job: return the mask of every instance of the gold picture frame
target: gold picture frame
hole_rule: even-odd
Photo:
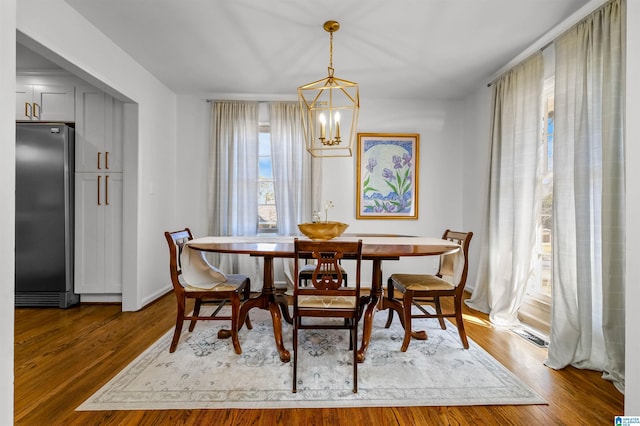
[[[418,219],[419,147],[419,134],[371,133],[357,133],[357,205],[356,219]]]

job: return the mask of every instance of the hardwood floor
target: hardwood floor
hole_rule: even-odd
[[[610,382],[603,380],[599,372],[580,370],[570,367],[560,371],[551,370],[542,364],[546,351],[509,332],[496,330],[490,326],[485,315],[469,310],[465,311],[465,322],[468,336],[491,354],[548,401],[549,405],[510,406],[413,407],[328,409],[263,409],[123,411],[74,412],[75,408],[96,391],[147,347],[173,326],[176,308],[173,294],[168,294],[139,312],[122,314],[119,305],[83,305],[69,309],[19,308],[15,309],[15,425],[256,425],[340,425],[344,424],[399,425],[612,425],[614,416],[623,414],[623,397]]]

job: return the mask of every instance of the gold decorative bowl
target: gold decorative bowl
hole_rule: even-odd
[[[313,240],[329,240],[342,235],[349,225],[344,223],[332,221],[320,222],[298,224],[298,228],[304,235]]]

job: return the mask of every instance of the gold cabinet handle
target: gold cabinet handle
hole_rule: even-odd
[[[105,178],[105,204],[108,205],[109,205],[109,176],[108,174]]]
[[[40,108],[39,104],[35,103],[33,103],[33,117],[37,119],[40,119]]]
[[[109,168],[109,152],[107,152],[109,151],[105,152],[105,164],[107,171]]]
[[[25,110],[24,115],[27,117],[31,118],[32,116],[32,106],[30,103],[26,102],[25,103]]]
[[[100,167],[101,159],[101,152],[98,152],[97,155],[97,169],[100,170],[101,170],[101,165]]]
[[[101,199],[100,191],[101,181],[101,176],[98,176],[97,179],[97,205],[101,205],[100,199]]]

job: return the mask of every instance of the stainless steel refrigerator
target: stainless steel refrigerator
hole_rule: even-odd
[[[74,129],[68,125],[56,123],[17,123],[16,128],[16,204],[15,231],[15,306],[51,306],[66,308],[79,302],[79,296],[73,293],[73,231],[74,193],[73,189],[74,157]]]

